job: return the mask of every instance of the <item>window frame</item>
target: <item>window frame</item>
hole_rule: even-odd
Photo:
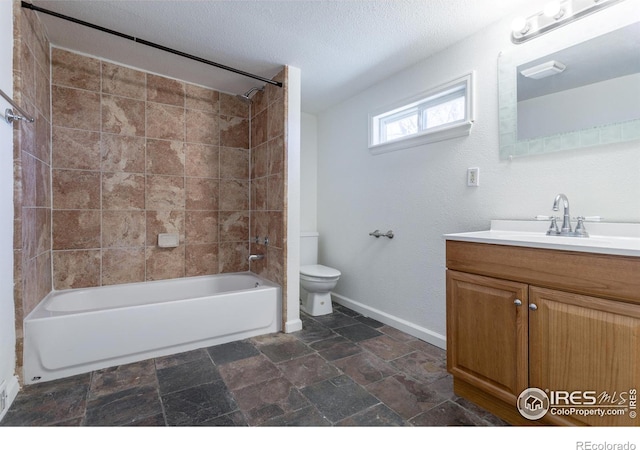
[[[384,107],[378,108],[370,113],[368,118],[369,130],[369,149],[372,154],[379,154],[398,150],[468,135],[475,120],[475,103],[474,98],[475,70],[468,73],[449,82],[427,90]],[[460,97],[459,91],[464,92],[465,110],[465,117],[457,121],[429,128],[421,129],[427,109]],[[382,128],[385,122],[389,123],[411,115],[416,111],[418,116],[418,129],[417,133],[387,141],[381,143],[383,132]]]

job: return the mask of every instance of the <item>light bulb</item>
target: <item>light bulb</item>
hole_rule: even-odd
[[[559,19],[564,15],[565,11],[562,7],[559,1],[553,1],[546,4],[543,11],[544,15],[550,18]]]
[[[529,30],[530,26],[528,22],[525,18],[521,17],[517,17],[517,18],[513,20],[511,27],[512,31],[518,33],[522,34],[526,34]]]

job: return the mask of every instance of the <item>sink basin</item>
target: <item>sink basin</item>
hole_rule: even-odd
[[[586,224],[591,237],[550,236],[546,235],[547,223],[536,221],[524,221],[492,220],[490,230],[462,233],[446,234],[445,239],[504,245],[521,246],[540,248],[631,256],[640,257],[640,224],[592,223]]]

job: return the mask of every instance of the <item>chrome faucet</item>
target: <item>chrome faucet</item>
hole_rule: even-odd
[[[264,254],[251,254],[250,256],[249,254],[248,260],[249,262],[254,261],[261,260],[265,258]]]
[[[558,211],[560,203],[562,200],[563,210],[563,219],[562,226],[560,230],[560,234],[564,235],[568,235],[572,233],[571,223],[570,220],[569,203],[568,199],[565,194],[559,193],[555,198],[553,205],[553,211]]]

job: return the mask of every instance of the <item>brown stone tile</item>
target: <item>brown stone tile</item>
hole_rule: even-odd
[[[281,174],[272,175],[267,178],[268,187],[267,204],[267,209],[271,210],[282,211],[284,208],[284,174],[280,173]]]
[[[112,249],[102,249],[102,285],[110,285],[145,281],[145,248],[112,248]]]
[[[145,188],[146,210],[173,210],[185,208],[185,181],[184,177],[156,175],[147,175]]]
[[[101,80],[101,71],[100,60],[57,48],[52,48],[51,53],[52,84],[88,90],[100,92]]]
[[[284,140],[283,136],[279,136],[269,141],[267,145],[269,154],[269,175],[284,173],[285,161],[285,153]]]
[[[188,143],[186,146],[185,169],[185,175],[191,177],[220,178],[219,152],[219,147],[202,144],[192,143]]]
[[[53,127],[52,142],[52,162],[54,168],[93,170],[100,170],[101,163],[100,142],[100,133],[82,130],[77,130],[60,127]]]
[[[443,360],[443,362],[446,358],[446,350],[440,348],[434,345],[428,343],[424,341],[417,339],[407,341],[407,344],[413,348],[414,348],[433,358]]]
[[[58,86],[53,86],[51,90],[52,100],[52,105],[53,125],[93,131],[101,131],[101,125],[100,93]]]
[[[249,147],[249,120],[243,118],[227,116],[220,116],[219,122],[220,134],[220,145],[226,147],[248,149]]]
[[[207,111],[187,109],[186,112],[186,141],[190,143],[199,143],[211,145],[220,145],[220,140],[219,119],[217,114]]]
[[[431,383],[443,377],[447,376],[446,363],[442,360],[433,358],[421,352],[417,351],[395,359],[392,363],[398,370],[423,383]]]
[[[254,148],[258,146],[267,142],[267,110],[263,110],[263,111],[257,114],[251,121],[251,144]]]
[[[245,387],[254,385],[283,376],[276,366],[263,355],[256,356],[224,364],[218,366],[221,375],[224,381],[231,391],[235,391]]]
[[[96,172],[55,169],[52,171],[53,177],[53,205],[54,209],[100,209],[100,173]]]
[[[219,220],[219,238],[220,242],[224,242],[245,241],[249,240],[249,211],[234,211],[232,212],[220,211],[218,216]]]
[[[102,206],[103,210],[142,210],[145,206],[145,179],[144,175],[120,172],[116,173],[103,173],[102,178]]]
[[[144,101],[104,94],[102,97],[102,132],[131,136],[145,136],[145,103]]]
[[[185,86],[184,82],[152,74],[147,74],[147,101],[184,107],[185,101]]]
[[[218,210],[219,186],[220,182],[218,180],[201,178],[186,178],[186,210]]]
[[[271,360],[277,363],[295,358],[312,353],[312,349],[292,335],[280,333],[273,333],[253,338],[252,341],[260,351],[264,354]]]
[[[333,361],[360,353],[362,351],[359,346],[344,338],[344,337],[339,336],[337,337],[333,337],[316,342],[310,345],[310,347],[317,351],[322,357],[330,361]]]
[[[180,242],[184,242],[185,238],[185,212],[176,210],[164,210],[160,211],[146,211],[146,246],[153,246],[157,245],[158,239],[158,234],[163,233],[177,233],[179,236]]]
[[[102,216],[102,248],[125,247],[143,247],[145,244],[146,233],[145,232],[145,223],[146,219],[144,211],[103,211]]]
[[[183,244],[176,248],[168,248],[146,247],[146,281],[175,278],[180,278],[185,276],[185,248]]]
[[[263,143],[262,145],[257,146],[253,146],[251,151],[252,165],[251,169],[252,171],[251,178],[253,179],[265,177],[269,174],[269,147],[267,143]]]
[[[275,248],[272,246],[267,247],[267,258],[266,256],[267,268],[266,273],[260,275],[266,278],[272,280],[277,284],[284,285],[285,278],[284,265],[285,256],[283,250]]]
[[[397,373],[396,369],[383,360],[368,352],[365,352],[355,355],[335,361],[333,364],[359,384],[365,386],[372,383],[377,382]]]
[[[277,102],[270,103],[268,109],[267,140],[270,140],[284,134],[284,121],[285,117],[284,102],[280,101],[275,101]]]
[[[102,62],[102,93],[110,94],[142,100],[144,100],[146,95],[146,74],[140,71],[122,66],[104,62]]]
[[[381,327],[380,326],[379,331],[380,331],[396,340],[407,343],[407,344],[411,341],[417,340],[415,337],[397,329],[390,326],[385,325]]]
[[[249,247],[247,242],[224,242],[219,244],[219,273],[227,273],[247,271],[249,268],[248,260],[249,252]]]
[[[154,174],[173,175],[184,176],[185,170],[185,147],[183,142],[179,141],[158,140],[148,139],[146,146],[146,172]]]
[[[238,117],[243,118],[249,118],[249,104],[240,99],[235,96],[224,93],[220,93],[220,114],[222,115]]]
[[[249,199],[250,187],[248,181],[234,180],[222,180],[220,183],[220,210],[227,211],[243,211],[249,209]]]
[[[254,117],[259,113],[265,110],[268,106],[268,98],[266,94],[265,90],[261,91],[257,91],[252,98],[251,111],[252,118]]]
[[[146,104],[147,126],[147,138],[185,141],[185,108],[149,102]]]
[[[76,250],[72,251],[53,251],[53,283],[54,289],[60,290],[74,288],[100,286],[100,267],[101,263],[100,250]]]
[[[189,245],[202,244],[212,244],[218,242],[218,211],[186,211],[185,230],[185,235],[186,241]]]
[[[196,109],[210,111],[217,113],[219,111],[220,95],[219,91],[218,91],[187,83],[185,87],[185,106],[189,109]]]
[[[335,366],[328,363],[325,359],[314,353],[310,355],[304,356],[278,364],[278,366],[286,378],[293,383],[296,387],[300,388],[338,376],[340,373]]]
[[[285,238],[283,232],[284,234],[284,216],[283,212],[279,211],[271,211],[266,214],[268,214],[269,222],[268,229],[269,245],[280,248],[284,248],[284,242]]]
[[[256,211],[267,211],[268,185],[268,178],[260,178],[258,179],[251,180],[251,210],[255,212]]]
[[[379,357],[387,361],[394,360],[400,357],[415,351],[413,349],[404,343],[391,338],[385,335],[362,341],[359,345]]]
[[[102,133],[101,138],[101,148],[102,170],[108,172],[121,172],[144,173],[145,169],[145,141],[144,137],[124,136],[112,134]]]
[[[250,153],[249,150],[234,148],[221,147],[220,152],[220,178],[225,179],[232,179],[249,180]]]
[[[36,298],[39,303],[45,296],[51,292],[52,288],[52,281],[51,270],[52,266],[51,253],[52,252],[48,251],[37,255],[36,260],[37,288],[36,287],[37,296]]]
[[[185,276],[199,276],[204,275],[217,274],[219,269],[218,254],[218,244],[206,244],[202,245],[186,245],[185,254]]]
[[[432,391],[429,386],[402,375],[395,375],[369,385],[365,388],[378,398],[402,417],[407,420],[436,406],[446,400],[436,392]]]
[[[53,210],[53,249],[58,250],[99,248],[101,231],[100,211],[96,210]]]
[[[239,407],[245,414],[250,425],[255,426],[260,425],[266,421],[282,415],[289,412],[296,411],[308,405],[308,401],[289,381],[282,377],[278,377],[255,384],[239,389],[233,391],[234,396]]]
[[[35,105],[40,114],[45,118],[47,122],[51,120],[50,113],[51,89],[49,74],[49,67],[43,68],[38,66],[36,70],[36,101]]]
[[[147,385],[157,385],[155,370],[154,361],[151,359],[135,363],[117,366],[95,371],[92,376],[88,399],[92,400],[102,396],[129,389],[135,387]]]
[[[35,156],[39,158],[43,162],[49,166],[51,163],[51,128],[50,124],[42,114],[38,114],[34,125],[36,130],[35,133],[35,142],[34,146]]]
[[[35,206],[42,207],[50,207],[51,203],[51,173],[50,166],[44,163],[39,160],[35,160]],[[92,191],[90,195],[94,195]],[[94,197],[89,197],[87,198],[91,199]],[[75,196],[76,199],[80,197]],[[67,197],[68,200],[71,197]]]

